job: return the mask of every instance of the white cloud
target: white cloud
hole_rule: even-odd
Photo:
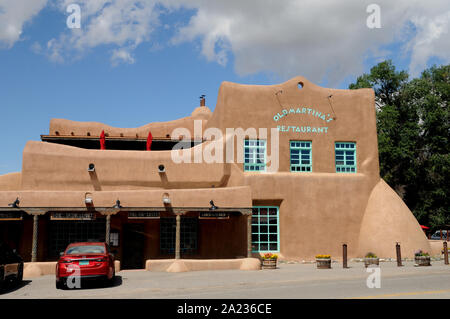
[[[0,0],[0,47],[5,47],[10,48],[19,40],[24,28],[24,24],[29,21],[45,7],[47,0]]]
[[[111,57],[111,61],[113,65],[113,66],[117,66],[119,63],[124,62],[122,63],[134,64],[135,60],[131,54],[130,52],[125,49],[116,49],[115,51],[114,49]]]
[[[412,54],[411,58],[410,69],[411,75],[415,76],[419,75],[426,65],[427,62],[430,57],[438,57],[448,62],[450,58],[450,35],[449,31],[450,19],[450,11],[448,11],[431,18],[422,16],[413,18],[414,25],[418,28],[417,34],[409,44],[409,48]]]
[[[145,0],[77,0],[76,2],[81,8],[81,29],[69,29],[61,33],[59,37],[51,39],[48,43],[46,53],[52,60],[60,62],[68,59],[77,58],[84,54],[90,50],[100,46],[112,46],[111,62],[114,66],[121,62],[130,63],[134,63],[134,59],[132,55],[132,51],[143,42],[149,41],[151,34],[159,23],[159,12],[155,7],[157,1]],[[57,0],[57,6],[64,14],[68,5],[74,2],[73,0]]]
[[[261,0],[204,1],[187,26],[181,28],[173,43],[189,41],[200,38],[202,45],[201,53],[209,60],[223,64],[228,54],[234,54],[236,72],[242,76],[262,71],[273,72],[285,78],[300,74],[304,75],[317,82],[327,77],[331,84],[336,84],[346,76],[360,74],[363,70],[363,60],[370,56],[377,59],[385,58],[388,52],[383,47],[396,41],[404,41],[408,27],[412,23],[417,30],[416,36],[404,43],[406,49],[410,49],[412,71],[424,68],[429,57],[438,56],[450,62],[450,39],[448,28],[450,17],[450,2],[446,0],[419,1],[415,0],[379,0],[375,2],[381,7],[381,29],[369,29],[366,25],[367,16],[366,7],[374,1],[356,0],[337,1],[333,0],[291,0],[281,1]],[[175,1],[180,4],[186,1]]]
[[[161,10],[167,14],[182,8],[195,9],[190,21],[176,21],[169,27],[176,32],[170,44],[197,41],[200,45],[200,54],[208,60],[227,66],[232,55],[236,72],[242,76],[262,72],[274,73],[283,78],[301,74],[316,82],[328,79],[330,85],[335,85],[347,76],[358,75],[363,71],[363,61],[370,56],[378,61],[387,57],[391,53],[386,46],[395,43],[400,43],[401,52],[411,54],[410,70],[414,75],[425,67],[430,58],[436,56],[449,63],[450,41],[449,29],[450,17],[450,2],[446,0],[375,0],[381,9],[381,29],[369,29],[366,25],[368,14],[366,8],[373,0],[225,0],[55,0],[54,4],[67,16],[66,7],[74,2],[81,6],[81,29],[65,29],[58,38],[51,39],[39,51],[45,52],[51,60],[60,62],[68,58],[80,57],[99,46],[106,46],[111,53],[111,64],[134,63],[133,51],[144,42],[154,43],[153,34],[156,30],[167,30],[167,24],[160,24]],[[7,20],[1,19],[0,25],[6,21],[14,21],[0,32],[0,41],[7,38],[9,47],[20,38],[16,30],[22,30],[23,24],[39,11],[46,1],[42,0],[26,1],[33,4],[34,9],[28,8],[17,9],[12,3],[26,3],[25,0],[0,0],[0,3],[8,3],[8,11],[0,11],[0,16],[8,16]],[[165,42],[158,46],[166,47]]]

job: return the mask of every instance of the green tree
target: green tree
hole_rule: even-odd
[[[433,227],[445,224],[450,224],[448,195],[450,182],[449,170],[450,164],[449,139],[450,125],[448,104],[450,91],[449,66],[433,67],[424,71],[419,78],[408,81],[408,75],[405,71],[397,72],[393,63],[389,60],[380,63],[372,68],[369,73],[358,77],[356,83],[350,84],[349,89],[368,88],[373,88],[376,96],[377,126],[380,163],[380,175],[403,199],[421,223],[428,224]]]

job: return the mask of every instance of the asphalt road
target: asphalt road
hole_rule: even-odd
[[[362,263],[349,263],[350,269],[342,269],[342,264],[332,263],[332,269],[316,269],[316,264],[280,264],[277,270],[246,271],[235,270],[209,271],[201,271],[180,273],[151,272],[140,270],[118,272],[114,285],[110,287],[92,284],[80,289],[60,290],[55,289],[55,277],[49,275],[36,278],[25,279],[21,285],[9,288],[0,295],[0,299],[12,298],[16,299],[27,298],[55,298],[59,299],[76,298],[120,298],[129,299],[152,298],[162,298],[191,299],[189,298],[213,299],[232,298],[230,299],[268,298],[308,299],[317,298],[450,298],[450,265],[444,265],[443,261],[435,261],[431,267],[414,267],[413,262],[406,262],[404,267],[397,267],[395,262],[380,262],[380,288],[368,288],[367,283],[368,276],[376,274],[367,272]],[[371,281],[374,285],[377,281]]]

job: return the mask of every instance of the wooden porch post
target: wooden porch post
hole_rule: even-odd
[[[178,213],[176,216],[176,235],[175,252],[175,259],[180,259],[180,231],[181,217]]]
[[[252,214],[248,214],[250,215],[247,215],[247,257],[250,258],[252,257],[252,228],[251,230],[252,224]]]
[[[110,243],[110,226],[111,216],[109,213],[106,217],[106,228],[105,241],[108,246]]]
[[[38,248],[38,230],[39,224],[38,226],[39,220],[39,215],[43,215],[47,212],[45,211],[31,210],[27,210],[26,213],[33,216],[33,224],[32,245],[31,261],[34,262],[38,261],[37,260]]]
[[[39,216],[38,214],[34,214],[33,217],[33,228],[32,247],[32,255],[31,260],[32,262],[36,262],[37,261],[38,241],[38,228]]]

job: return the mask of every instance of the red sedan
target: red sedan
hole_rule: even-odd
[[[114,257],[110,252],[107,244],[103,242],[82,242],[69,244],[65,251],[62,254],[56,265],[56,289],[75,288],[80,288],[81,279],[101,279],[108,283],[112,284],[115,276]]]

